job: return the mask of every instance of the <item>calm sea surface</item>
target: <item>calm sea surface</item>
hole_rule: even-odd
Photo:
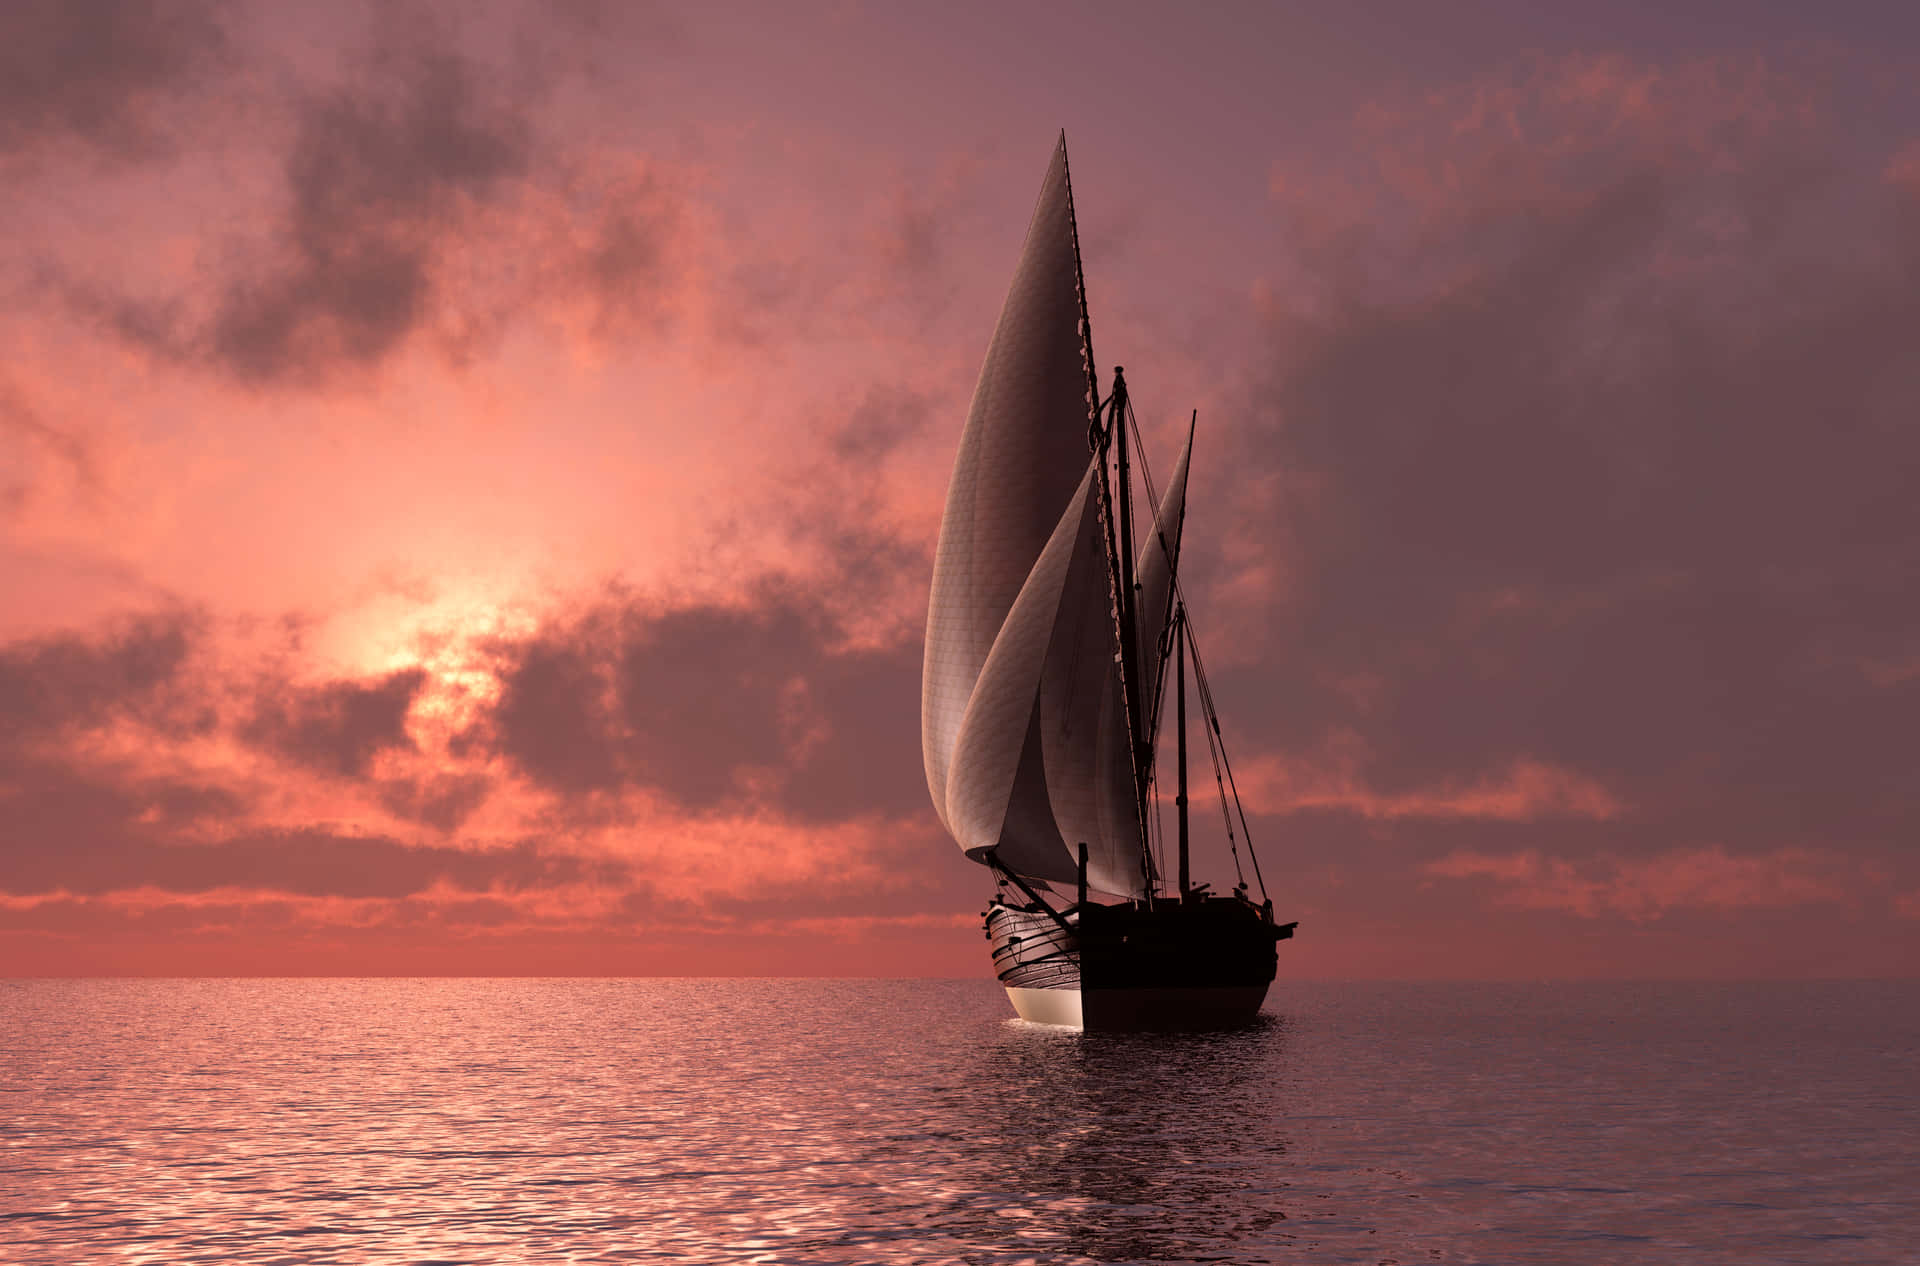
[[[678,1262],[1362,1262],[1747,1263],[1920,1262],[1920,988],[1912,984],[1742,985],[1276,985],[1265,1022],[1248,1032],[1202,1037],[1091,1037],[1018,1023],[990,982],[758,980],[238,980],[228,981],[0,981],[0,1262]]]

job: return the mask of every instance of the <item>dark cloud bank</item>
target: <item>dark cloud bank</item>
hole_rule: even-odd
[[[1519,759],[1542,760],[1600,780],[1626,807],[1614,821],[1364,823],[1348,815],[1307,814],[1281,831],[1295,860],[1346,845],[1407,867],[1455,848],[1541,849],[1578,858],[1716,845],[1747,854],[1790,846],[1848,855],[1883,883],[1920,883],[1910,856],[1920,811],[1920,496],[1920,180],[1900,176],[1895,149],[1862,160],[1831,117],[1768,122],[1752,102],[1700,118],[1671,83],[1654,89],[1651,119],[1597,118],[1534,96],[1466,140],[1390,136],[1385,167],[1432,177],[1433,202],[1406,208],[1395,226],[1362,218],[1302,233],[1301,289],[1270,318],[1271,373],[1249,394],[1250,429],[1234,463],[1286,473],[1295,494],[1247,511],[1240,528],[1268,550],[1299,543],[1258,667],[1233,671],[1228,691],[1250,706],[1261,744],[1308,762],[1332,734],[1358,734],[1370,754],[1369,780],[1385,792],[1467,781]]]
[[[194,95],[197,81],[224,68],[232,51],[214,5],[188,0],[12,0],[0,9],[0,158],[74,140],[120,159],[150,157],[168,150],[169,139],[156,121],[167,109]]]
[[[840,820],[863,813],[903,814],[922,808],[924,785],[917,748],[918,646],[841,650],[837,625],[815,603],[779,594],[756,606],[653,610],[609,601],[504,652],[503,695],[492,719],[490,740],[498,750],[542,784],[560,792],[589,794],[629,785],[645,786],[696,812],[737,805],[750,792],[770,798],[781,811],[803,819]]]

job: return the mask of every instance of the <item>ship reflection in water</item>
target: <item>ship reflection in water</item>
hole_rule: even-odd
[[[991,981],[317,981],[0,981],[0,1261],[25,1263],[277,1261],[1096,1262],[1888,1262],[1920,1243],[1920,1108],[1911,1092],[1920,1042],[1920,991],[1913,984],[1732,986],[1276,986],[1265,1019],[1237,1032],[1182,1036],[1079,1034],[1004,1019],[1004,995]]]
[[[967,1098],[1001,1106],[992,1134],[979,1137],[967,1172],[981,1190],[1021,1192],[1045,1221],[1023,1235],[1044,1260],[1169,1262],[1219,1259],[1239,1248],[1255,1253],[1287,1243],[1286,1019],[1264,1016],[1238,1031],[1192,1035],[1088,1034],[1012,1021],[968,1071]],[[1005,1231],[1008,1209],[979,1207],[953,1233],[957,1240],[988,1244]]]

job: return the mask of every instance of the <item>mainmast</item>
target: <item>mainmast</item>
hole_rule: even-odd
[[[1127,439],[1125,424],[1126,391],[1122,369],[1117,366],[1106,426],[1102,429],[1096,421],[1093,435],[1099,455],[1099,506],[1107,551],[1112,614],[1117,628],[1119,647],[1118,667],[1131,768],[1145,893],[1151,902],[1157,881],[1148,829],[1147,798],[1151,769],[1151,745],[1143,740],[1141,687],[1137,677],[1137,637],[1131,554],[1131,503],[1126,455]],[[1106,454],[1118,432],[1117,479],[1111,478]],[[1118,516],[1125,538],[1116,544],[1115,482],[1118,496]]]
[[[1145,815],[1146,781],[1151,768],[1151,748],[1146,739],[1147,723],[1143,715],[1141,682],[1131,679],[1138,670],[1137,588],[1134,573],[1134,540],[1127,417],[1129,400],[1121,366],[1115,366],[1108,435],[1118,437],[1115,452],[1120,547],[1117,556],[1120,578],[1117,613],[1128,727],[1135,754],[1136,797]]]
[[[1135,676],[1137,666],[1130,483],[1127,464],[1126,391],[1122,369],[1115,366],[1114,388],[1107,406],[1108,422],[1102,427],[1098,379],[1091,341],[1091,325],[1063,130],[1060,138],[1069,227],[1072,240],[1082,348],[1088,376],[1088,445],[1100,455],[1099,507],[1107,550],[1111,604],[1120,644],[1119,670],[1146,894],[1152,899],[1156,878],[1147,826],[1147,800],[1152,761],[1150,744],[1143,736],[1141,687]],[[1110,480],[1107,451],[1117,432],[1119,441],[1117,451],[1117,480]],[[1116,542],[1113,481],[1118,483],[1120,542]]]
[[[1157,881],[1148,829],[1148,802],[1153,760],[1139,670],[1136,584],[1134,579],[1131,479],[1129,463],[1128,396],[1122,367],[1116,366],[1103,443],[1114,448],[1114,489],[1108,490],[1104,451],[1101,464],[1103,517],[1108,517],[1106,537],[1114,595],[1113,606],[1120,650],[1119,666],[1125,718],[1147,898],[1153,898]],[[1118,544],[1112,515],[1107,515],[1117,493]]]
[[[1189,846],[1188,768],[1186,713],[1186,617],[1183,603],[1176,608],[1174,620],[1176,671],[1177,786],[1176,799],[1178,862],[1178,890],[1183,901],[1190,895]]]

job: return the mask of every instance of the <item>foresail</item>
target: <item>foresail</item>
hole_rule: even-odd
[[[1000,863],[1026,876],[1074,882],[1078,865],[1057,825],[1048,788],[1041,694],[1055,630],[1061,619],[1061,597],[1079,549],[1091,501],[1093,471],[1089,468],[1002,624],[966,708],[951,757],[942,816],[960,847],[977,857],[991,849]]]
[[[1139,896],[1145,886],[1105,572],[1105,557],[1095,496],[1096,468],[1091,464],[1003,624],[965,712],[949,769],[944,817],[961,848],[978,857],[991,849],[999,863],[1026,876],[1072,883],[1077,879],[1077,844],[1089,844],[1089,885],[1103,892]]]
[[[1162,684],[1163,645],[1173,608],[1172,597],[1184,520],[1184,505],[1193,437],[1191,431],[1160,503],[1153,532],[1143,544],[1138,562],[1137,643],[1142,669],[1135,678],[1142,683],[1143,715],[1150,719],[1157,715],[1158,692]]]

